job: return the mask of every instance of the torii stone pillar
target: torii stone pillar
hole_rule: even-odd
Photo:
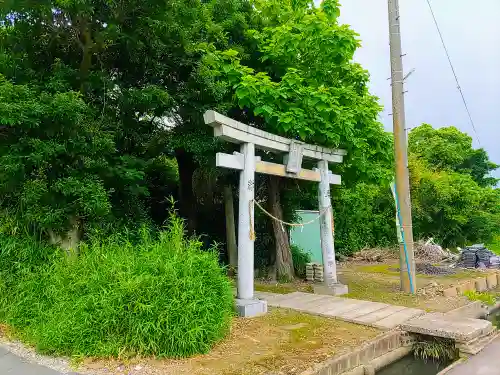
[[[251,143],[245,143],[241,145],[241,153],[243,156],[244,169],[240,171],[239,192],[238,237],[238,273],[237,271],[238,283],[237,296],[240,301],[252,301],[254,296],[254,248],[253,227],[254,208],[253,206],[254,194],[255,156],[255,146]]]
[[[329,162],[340,163],[346,153],[342,150],[334,150],[307,144],[275,135],[241,123],[213,111],[207,111],[204,116],[205,123],[213,127],[215,136],[230,142],[240,144],[240,151],[233,154],[217,153],[215,165],[240,171],[239,192],[238,238],[238,271],[236,307],[239,315],[249,317],[259,315],[267,312],[267,302],[254,298],[254,202],[255,172],[299,179],[319,182],[319,199],[321,240],[324,274],[324,284],[314,285],[315,293],[338,295],[347,293],[347,286],[338,283],[336,271],[333,230],[333,219],[330,195],[330,184],[340,184],[340,176],[332,174],[327,167]],[[262,161],[254,155],[256,147],[275,153],[284,153],[286,164],[278,164]],[[302,157],[318,160],[318,168],[314,170],[301,169]]]
[[[318,167],[321,177],[319,184],[318,194],[319,208],[320,213],[324,213],[320,218],[320,230],[322,253],[324,285],[314,285],[314,292],[320,294],[327,294],[338,295],[347,294],[348,290],[347,286],[339,283],[337,277],[334,245],[333,209],[331,204],[330,185],[327,177],[329,173],[328,163],[325,159],[318,162]]]

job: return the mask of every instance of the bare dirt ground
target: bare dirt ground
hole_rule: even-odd
[[[268,315],[251,319],[235,318],[230,336],[217,345],[209,354],[182,360],[136,359],[126,361],[112,360],[108,361],[87,359],[79,366],[78,372],[86,374],[175,375],[189,374],[198,375],[221,375],[298,374],[315,364],[333,356],[342,354],[374,338],[380,331],[375,329],[331,319],[304,314],[284,309],[272,309]]]

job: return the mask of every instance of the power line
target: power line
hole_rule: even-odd
[[[442,34],[438,23],[433,10],[430,0],[426,0],[432,16],[438,33],[440,38],[451,69],[453,74],[459,91],[465,108],[469,118],[471,124],[477,139],[479,146],[481,146],[481,141],[480,143],[479,135],[476,129],[475,124],[472,117],[466,100],[462,90],[455,70],[453,65],[447,48]]]

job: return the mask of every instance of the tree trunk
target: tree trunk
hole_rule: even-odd
[[[88,20],[81,20],[80,39],[82,51],[82,57],[80,65],[80,92],[85,93],[85,84],[88,78],[90,70],[92,66],[92,57],[93,53],[94,43],[90,26]]]
[[[53,245],[59,246],[66,254],[69,257],[78,255],[79,251],[79,243],[81,239],[82,235],[81,230],[81,224],[79,220],[72,216],[69,221],[71,226],[65,234],[60,234],[51,230],[48,231],[50,237],[49,242]]]
[[[229,265],[233,270],[237,269],[238,262],[237,257],[237,253],[236,232],[235,227],[234,204],[233,193],[231,185],[225,185],[223,193],[224,195],[225,217],[226,221],[226,238],[228,254]]]
[[[276,259],[276,271],[278,280],[284,280],[289,281],[293,279],[294,273],[293,262],[286,228],[277,221],[273,219],[272,220],[275,243]],[[270,176],[268,185],[269,203],[269,212],[276,218],[283,220],[283,213],[280,200],[280,178],[275,176]]]
[[[179,187],[179,207],[181,216],[187,220],[187,229],[190,234],[195,233],[197,222],[196,200],[193,191],[193,174],[196,168],[196,163],[192,154],[185,151],[185,150],[180,149],[175,152],[176,159],[178,164],[180,186]]]

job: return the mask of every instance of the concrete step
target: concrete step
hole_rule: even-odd
[[[457,317],[439,313],[431,313],[409,320],[401,325],[401,329],[409,332],[452,339],[458,342],[468,342],[488,334],[494,329],[491,322],[485,320]]]
[[[500,333],[495,329],[485,335],[475,339],[470,342],[465,343],[461,343],[457,342],[456,346],[460,351],[462,353],[471,355],[475,355],[485,348],[489,344],[495,339],[500,337]]]
[[[457,341],[457,343],[468,344],[474,344],[482,340],[487,337],[490,337],[498,333],[498,331],[495,327],[493,325],[490,331],[485,331],[484,334],[474,339],[467,342],[463,342]]]

